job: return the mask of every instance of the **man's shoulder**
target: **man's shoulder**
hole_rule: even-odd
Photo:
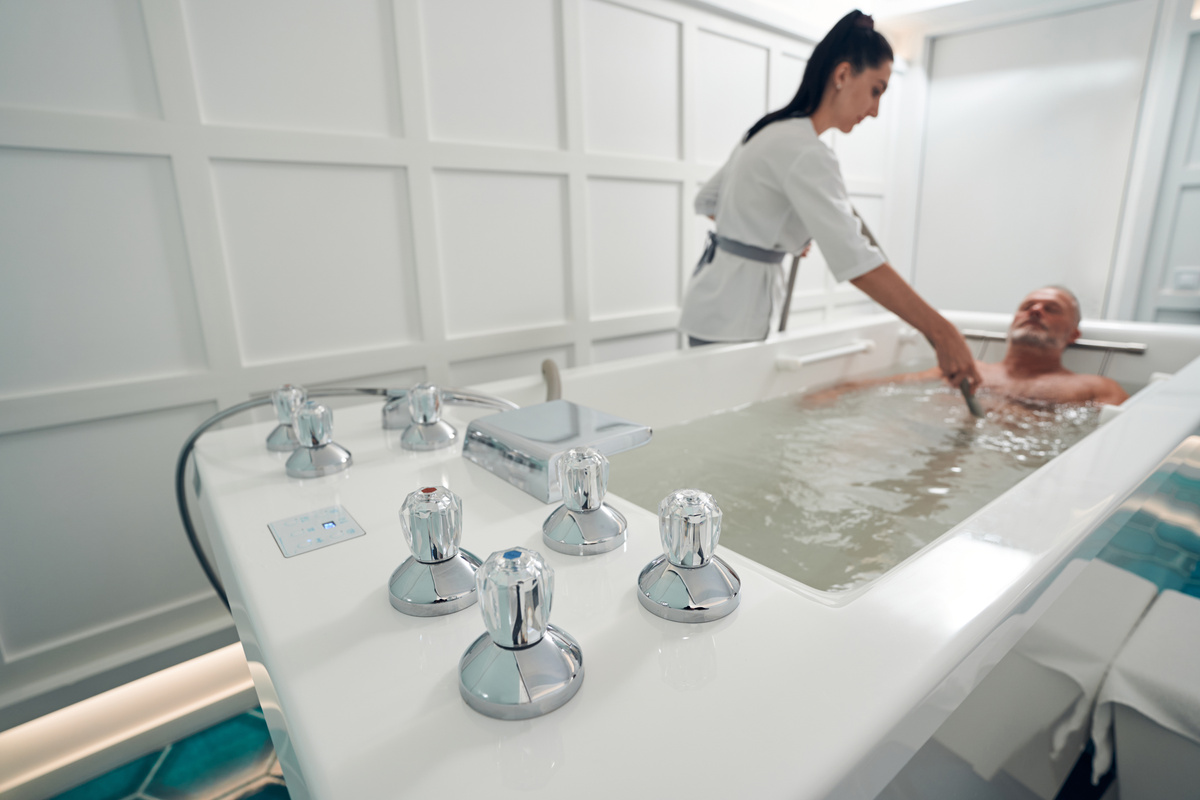
[[[1083,374],[1071,373],[1072,377],[1078,380],[1080,386],[1085,387],[1089,390],[1092,400],[1109,404],[1119,404],[1129,397],[1128,393],[1114,380],[1105,376],[1092,374]]]

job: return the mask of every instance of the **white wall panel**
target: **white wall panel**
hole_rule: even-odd
[[[591,281],[591,317],[598,318],[669,309],[677,306],[680,267],[679,232],[680,185],[675,183],[602,179],[592,179],[588,184],[588,271]]]
[[[386,5],[376,0],[357,0],[328,4],[307,0],[258,0],[250,4],[233,0],[185,0],[186,19],[204,121],[228,125],[382,135],[401,132],[392,26]]]
[[[1190,129],[1192,133],[1190,143],[1187,154],[1185,158],[1185,163],[1190,167],[1200,167],[1200,103],[1197,102],[1194,115],[1191,120]],[[1196,67],[1193,66],[1189,62],[1189,68],[1195,71]],[[1200,41],[1200,39],[1193,39],[1193,42]],[[1200,45],[1193,44],[1193,47],[1200,47]],[[1192,56],[1193,60],[1197,56]]]
[[[680,23],[599,0],[585,0],[582,6],[581,23],[585,141],[589,151],[678,159],[680,139]]]
[[[0,375],[0,394],[16,394],[179,374],[202,368],[205,359],[170,165],[166,158],[0,148],[0,341],[8,343]]]
[[[1171,290],[1177,288],[1175,284],[1175,272],[1177,268],[1200,269],[1200,186],[1183,188],[1179,191],[1173,212],[1175,216],[1172,234],[1170,240],[1162,289]]]
[[[13,662],[184,602],[212,594],[190,551],[173,502],[173,469],[179,446],[191,430],[211,412],[207,407],[194,406],[93,422],[0,436],[0,508],[4,509],[4,541],[0,569],[0,648],[5,664]]]
[[[1085,317],[1100,313],[1113,254],[1156,6],[1154,0],[1136,0],[939,38],[934,45],[915,262],[915,285],[935,307],[1009,313],[1028,290],[1047,283],[1068,284],[1079,296]]]
[[[556,323],[566,320],[567,239],[565,232],[566,217],[566,180],[560,176],[456,171],[440,171],[435,174],[435,213],[444,288],[446,331],[449,338]]]
[[[559,148],[562,143],[560,46],[557,4],[554,0],[424,0],[419,4],[423,26],[431,134],[436,139],[541,148]]]
[[[715,164],[723,163],[744,134],[767,110],[768,61],[769,51],[764,47],[701,30],[697,36],[696,130],[697,154],[700,161]]]
[[[161,117],[161,111],[140,6],[137,0],[40,0],[36,2],[0,2],[0,105],[79,113],[132,117]]]
[[[770,78],[769,110],[775,110],[787,105],[794,97],[799,87],[807,61],[807,59],[790,53],[778,53],[773,62]]]
[[[212,167],[242,355],[246,363],[253,364],[407,343],[419,338],[420,324],[413,267],[411,219],[405,170],[395,168],[228,161],[214,161]]]
[[[504,354],[505,355],[459,361],[451,364],[451,386],[458,388],[520,376],[541,376],[541,362],[547,358],[553,359],[560,368],[574,366],[573,350],[568,346],[563,346]]]
[[[600,340],[593,344],[593,360],[598,363],[672,351],[678,349],[679,334],[672,330],[639,335]]]

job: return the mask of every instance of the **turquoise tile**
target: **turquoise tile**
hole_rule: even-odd
[[[49,800],[119,800],[133,794],[140,788],[161,755],[161,750],[131,762],[64,793],[57,795]]]
[[[1185,594],[1200,598],[1200,581],[1196,581],[1194,580],[1184,585],[1180,591]]]
[[[1130,527],[1126,527],[1117,532],[1110,541],[1110,546],[1118,548],[1129,553],[1141,555],[1150,555],[1155,552],[1157,545],[1153,538],[1148,532]]]
[[[1155,534],[1163,541],[1169,544],[1174,545],[1193,554],[1200,554],[1200,538],[1195,529],[1187,526],[1171,524],[1166,522],[1162,522],[1155,528]]]
[[[273,750],[265,722],[253,714],[242,714],[174,744],[170,749],[146,790],[147,794],[159,800],[189,800],[194,797],[211,794],[218,789],[230,790],[266,773],[273,756]]]

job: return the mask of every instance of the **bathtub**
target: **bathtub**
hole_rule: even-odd
[[[729,617],[699,626],[667,622],[642,609],[635,594],[638,571],[660,553],[656,516],[616,496],[607,499],[630,520],[628,541],[621,549],[583,559],[543,548],[540,524],[552,509],[461,457],[457,448],[420,453],[399,449],[398,432],[381,430],[377,406],[358,406],[336,411],[334,438],[354,453],[355,464],[345,473],[304,481],[286,478],[281,457],[262,446],[270,425],[253,425],[208,434],[197,446],[200,505],[268,725],[294,800],[309,798],[611,796],[873,798],[1059,593],[1084,555],[1098,550],[1097,526],[1200,421],[1200,359],[1200,328],[1097,324],[1084,327],[1085,338],[1147,343],[1146,355],[1107,355],[1106,373],[1126,384],[1143,384],[1156,372],[1178,373],[1139,392],[1115,419],[845,603],[836,603],[730,551],[721,554],[742,576],[742,605]],[[476,714],[457,696],[457,659],[484,628],[477,607],[438,619],[403,616],[390,607],[385,586],[390,574],[408,555],[396,514],[407,492],[432,484],[447,486],[463,499],[463,547],[482,557],[515,544],[540,550],[557,573],[551,621],[581,642],[587,672],[581,691],[562,708],[532,721],[504,722]],[[831,384],[929,353],[926,344],[895,319],[885,315],[792,332],[766,344],[711,347],[571,370],[562,374],[563,397],[650,426],[667,425],[757,400]],[[266,527],[272,521],[336,504],[347,510],[368,534],[286,560]],[[525,405],[545,399],[541,380],[529,378],[472,387]],[[988,315],[951,315],[964,329],[1003,330],[1008,318]],[[480,411],[448,406],[447,418],[461,431]],[[1106,358],[1100,351],[1078,351],[1067,361],[1079,370]]]

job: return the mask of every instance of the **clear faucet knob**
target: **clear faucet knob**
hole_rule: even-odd
[[[695,489],[682,489],[669,494],[659,505],[659,524],[664,553],[649,563],[638,576],[638,599],[644,608],[656,615],[671,621],[694,623],[714,621],[730,614],[740,603],[740,578],[734,570],[714,553],[720,537],[722,514],[709,494]]]
[[[461,536],[462,503],[460,498],[444,487],[425,487],[409,494],[404,501],[399,513],[405,537],[416,561],[427,564],[441,562],[458,555]]]
[[[487,716],[508,720],[528,719],[550,712],[566,703],[578,691],[584,676],[582,651],[578,642],[557,626],[548,623],[553,593],[553,571],[538,553],[518,546],[493,553],[476,572],[479,601],[486,629],[466,650],[459,662],[459,692],[468,706]]]
[[[691,568],[704,566],[711,560],[720,537],[722,513],[708,493],[692,489],[684,489],[673,492],[662,500],[659,507],[659,521],[660,535],[664,551],[670,563],[678,567]]]
[[[313,448],[330,443],[332,439],[332,411],[325,406],[315,401],[308,401],[296,410],[294,423],[297,437],[302,447]]]
[[[539,553],[518,546],[492,554],[477,572],[476,577],[484,623],[490,637],[500,647],[508,649],[521,648],[538,643],[546,632],[552,603],[554,572]]]
[[[291,384],[286,384],[271,393],[272,400],[279,424],[292,425],[296,410],[307,401],[307,394],[305,389]]]
[[[559,461],[559,475],[564,504],[569,509],[576,512],[597,510],[601,506],[606,492],[609,474],[609,462],[605,456],[593,448],[583,448],[569,450]]]
[[[408,391],[408,399],[410,415],[414,423],[429,424],[437,423],[440,419],[441,406],[442,402],[440,390],[436,387],[428,384],[419,384]]]

